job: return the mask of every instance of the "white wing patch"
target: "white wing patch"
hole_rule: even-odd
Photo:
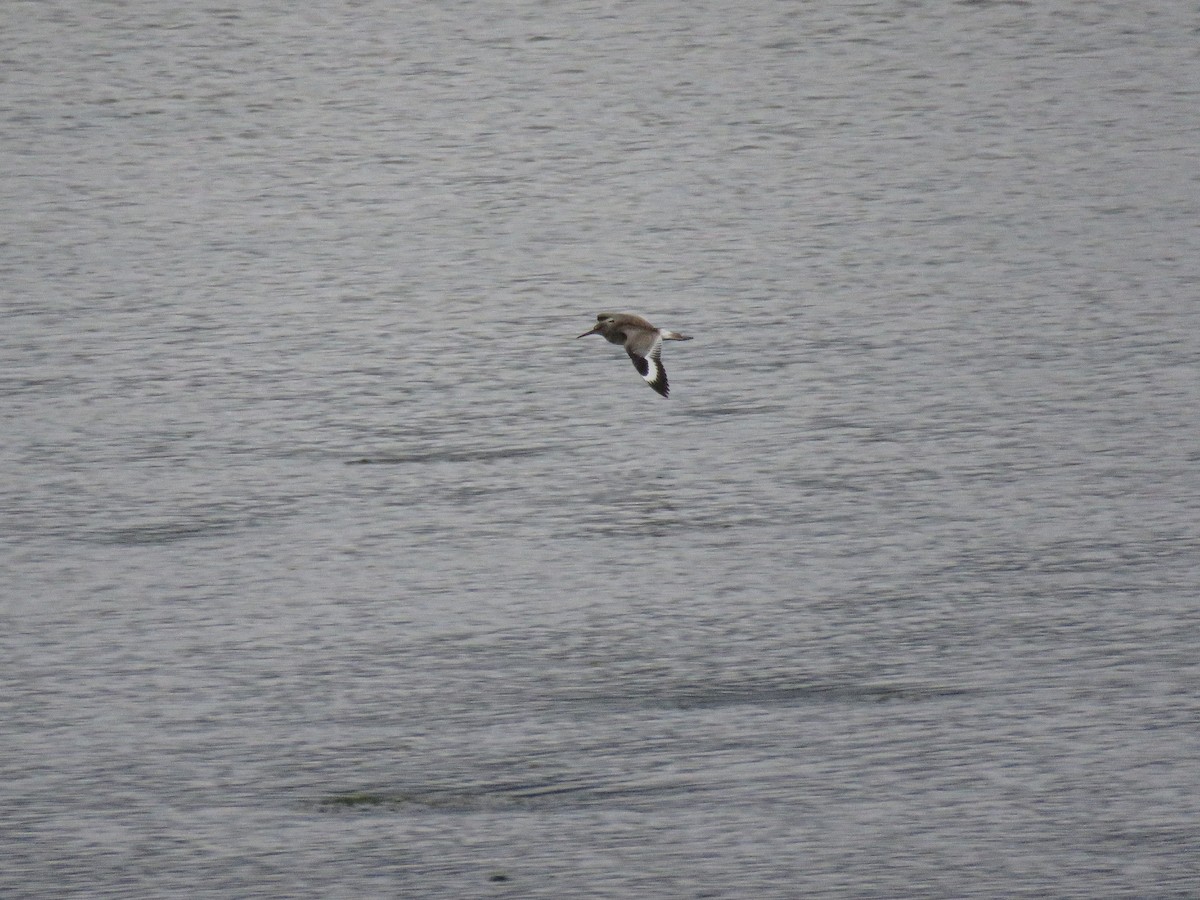
[[[649,385],[662,396],[667,397],[669,393],[669,386],[667,376],[661,361],[662,337],[657,337],[644,358],[630,352],[630,354],[635,366]]]

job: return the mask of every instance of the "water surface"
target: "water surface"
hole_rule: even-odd
[[[400,5],[367,1],[342,10],[101,3],[13,8],[4,35],[2,231],[0,639],[0,892],[13,897],[1189,897],[1200,893],[1200,703],[1197,699],[1200,350],[1200,77],[1194,11],[1183,4],[816,4]],[[632,310],[697,339],[665,349],[672,399],[651,393],[617,347],[573,339],[602,310]]]

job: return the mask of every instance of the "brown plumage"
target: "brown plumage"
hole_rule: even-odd
[[[664,397],[669,396],[669,385],[666,373],[661,361],[661,349],[664,340],[690,341],[692,337],[656,327],[640,316],[626,313],[600,313],[593,328],[577,337],[599,334],[611,343],[622,345],[639,373],[654,390]]]

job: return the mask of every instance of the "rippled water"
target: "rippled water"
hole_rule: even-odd
[[[1200,612],[1200,301],[1200,57],[1190,4],[859,3],[393,4],[371,1],[342,7],[94,2],[13,6],[4,31],[0,270],[3,279],[0,606],[0,893],[14,897],[1191,897],[1200,892]],[[651,393],[616,346],[574,338],[602,310],[634,310],[697,339],[665,348],[672,399]]]

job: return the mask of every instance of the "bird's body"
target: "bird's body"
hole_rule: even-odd
[[[687,341],[691,337],[654,326],[643,317],[627,313],[600,313],[593,328],[577,337],[599,334],[611,343],[622,345],[630,357],[636,369],[653,389],[665,398],[669,395],[669,384],[660,358],[663,340]]]

